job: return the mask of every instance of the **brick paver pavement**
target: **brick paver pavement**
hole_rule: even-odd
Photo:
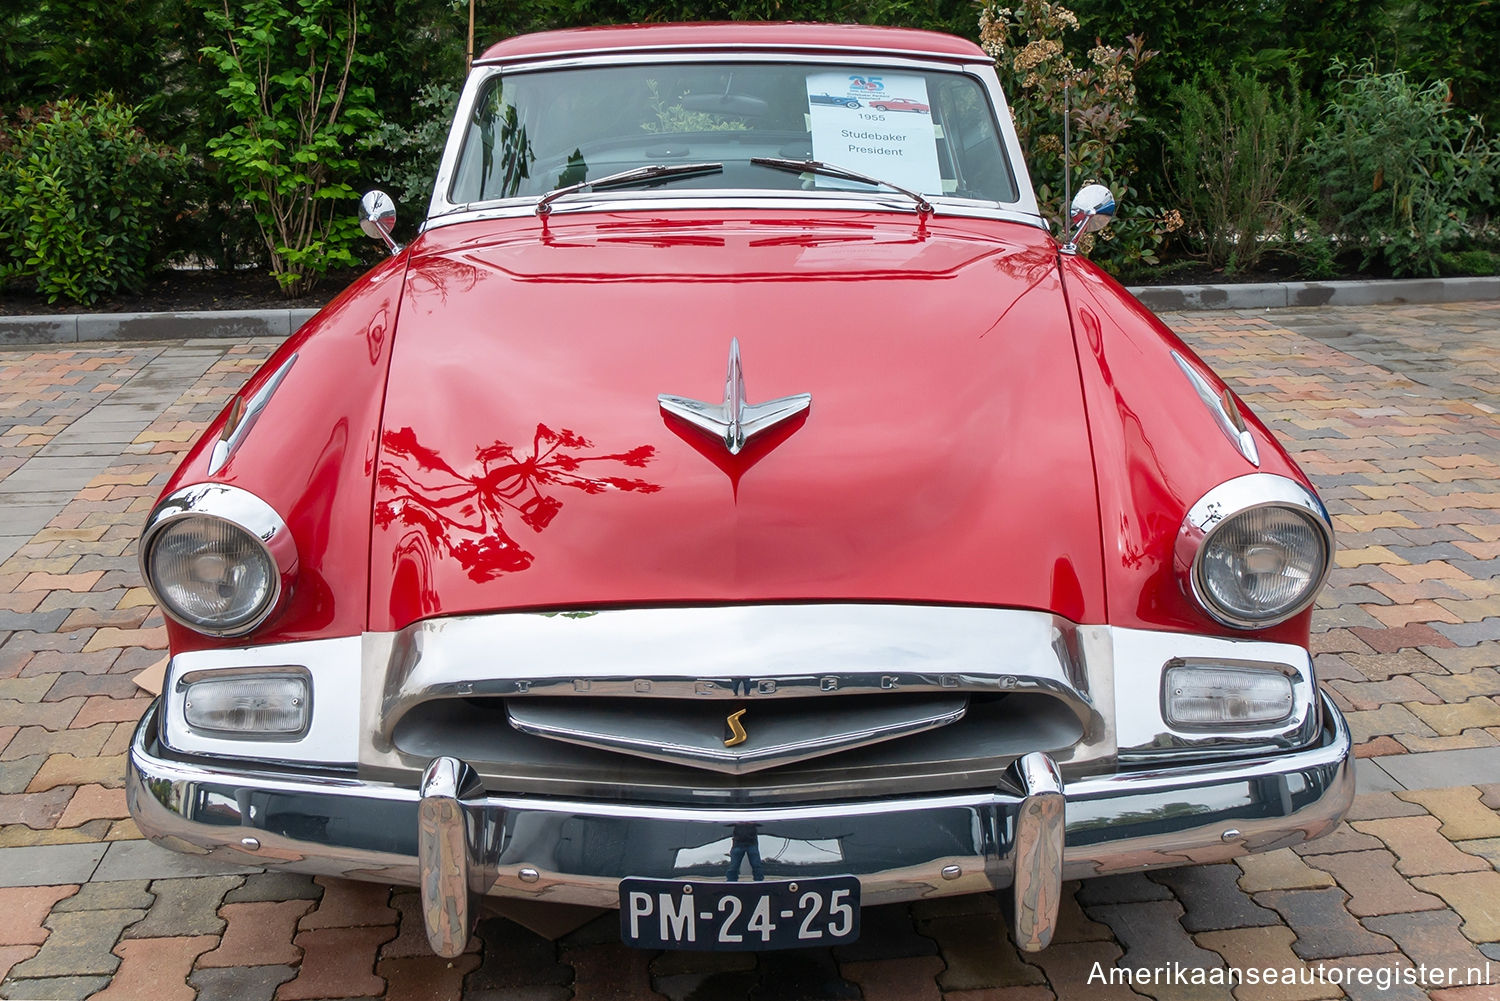
[[[143,516],[177,456],[274,345],[274,341],[138,343],[0,352],[0,763],[0,997],[259,1001],[358,997],[508,999],[939,999],[975,1001],[1136,998],[1259,1001],[1330,998],[1500,1001],[1500,466],[1500,303],[1179,314],[1165,317],[1275,429],[1319,486],[1340,531],[1338,562],[1315,618],[1314,649],[1322,683],[1347,713],[1358,744],[1361,793],[1345,826],[1324,841],[1229,863],[1068,884],[1057,942],[1043,954],[1024,957],[1006,944],[995,897],[974,896],[868,909],[861,942],[843,948],[763,955],[637,952],[620,947],[612,913],[553,943],[499,917],[482,921],[466,955],[449,962],[426,953],[414,890],[225,867],[144,844],[126,815],[121,784],[127,738],[146,701],[130,679],[163,655],[162,619],[138,580],[133,544]],[[1142,972],[1134,984],[1100,979],[1116,968]],[[1205,982],[1230,974],[1246,978],[1234,987]],[[1268,967],[1278,982],[1247,982]]]

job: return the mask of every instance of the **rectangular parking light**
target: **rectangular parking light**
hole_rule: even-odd
[[[1179,664],[1170,665],[1163,675],[1163,706],[1167,722],[1172,726],[1186,729],[1241,728],[1274,724],[1290,717],[1294,707],[1293,683],[1290,677],[1274,669],[1218,664]]]
[[[247,674],[190,681],[184,685],[184,718],[192,729],[224,736],[283,739],[300,737],[307,731],[310,720],[310,680],[304,673]]]

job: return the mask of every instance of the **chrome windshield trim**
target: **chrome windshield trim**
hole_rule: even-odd
[[[1173,349],[1172,357],[1188,380],[1222,432],[1251,465],[1259,468],[1260,462],[1257,445],[1246,424],[1230,391],[1226,388],[1222,395],[1216,393],[1206,377],[1181,354]]]
[[[926,196],[943,215],[1011,221],[1051,231],[1039,208],[1007,101],[992,63],[961,59],[857,49],[791,51],[779,46],[741,46],[711,51],[696,45],[680,52],[670,47],[601,53],[558,59],[536,58],[515,62],[477,61],[464,84],[437,173],[427,217],[418,230],[480,219],[534,215],[538,197],[454,204],[448,198],[464,142],[467,123],[489,78],[499,74],[660,62],[664,52],[681,62],[725,62],[725,50],[737,53],[736,62],[830,63],[832,56],[855,56],[872,66],[963,74],[977,78],[988,96],[1003,153],[1019,194],[1014,203],[983,202],[938,196]],[[822,192],[767,192],[726,190],[704,190],[705,198],[695,199],[685,192],[617,196],[613,203],[604,192],[590,199],[570,199],[569,210],[578,211],[603,203],[615,211],[765,207],[806,212],[808,197],[828,197]],[[872,204],[909,214],[908,203],[885,195],[842,192],[817,207],[869,211]]]
[[[247,402],[241,395],[236,398],[237,409],[226,422],[211,452],[206,475],[213,476],[221,470],[253,428],[261,413],[298,359],[298,353],[293,353]]]
[[[887,211],[911,220],[911,203],[886,192],[818,191],[794,192],[757,191],[744,188],[706,191],[659,192],[646,197],[639,193],[590,192],[571,197],[564,205],[554,206],[553,219],[590,212],[680,211],[733,209],[793,211],[803,218],[810,210],[845,212]],[[536,197],[483,203],[484,208],[470,205],[449,206],[440,214],[430,215],[420,228],[425,231],[455,224],[496,219],[536,217]],[[1015,223],[1051,232],[1046,222],[1040,215],[989,203],[933,196],[928,198],[940,217],[982,219]]]

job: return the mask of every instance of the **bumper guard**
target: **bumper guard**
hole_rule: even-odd
[[[1354,795],[1350,734],[1339,711],[1323,697],[1321,739],[1309,748],[1261,757],[1079,778],[1065,786],[1054,762],[1044,753],[1027,754],[1012,767],[1013,789],[795,806],[685,807],[488,795],[465,763],[443,756],[430,763],[417,789],[359,780],[351,774],[259,771],[175,758],[157,740],[157,705],[146,712],[135,734],[128,762],[127,793],[131,814],[147,837],[170,848],[234,862],[419,886],[430,944],[439,955],[455,956],[464,949],[479,896],[492,895],[615,908],[622,877],[724,878],[733,828],[756,824],[767,879],[851,874],[860,878],[863,904],[874,904],[1012,887],[1012,936],[1028,952],[1046,947],[1053,934],[1063,879],[1222,860],[1316,838],[1335,827]]]

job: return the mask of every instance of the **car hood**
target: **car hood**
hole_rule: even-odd
[[[620,605],[824,601],[910,601],[1048,609],[1082,622],[1103,616],[1103,587],[1094,474],[1076,359],[1051,240],[1035,229],[1008,223],[878,214],[807,220],[769,214],[653,219],[636,214],[558,213],[546,225],[534,218],[453,225],[430,231],[411,247],[379,440],[371,548],[370,628],[396,629],[422,617],[512,609],[579,609]],[[717,404],[724,399],[731,344],[737,340],[748,403],[808,392],[810,408],[753,440],[738,455],[659,405],[661,393]]]

